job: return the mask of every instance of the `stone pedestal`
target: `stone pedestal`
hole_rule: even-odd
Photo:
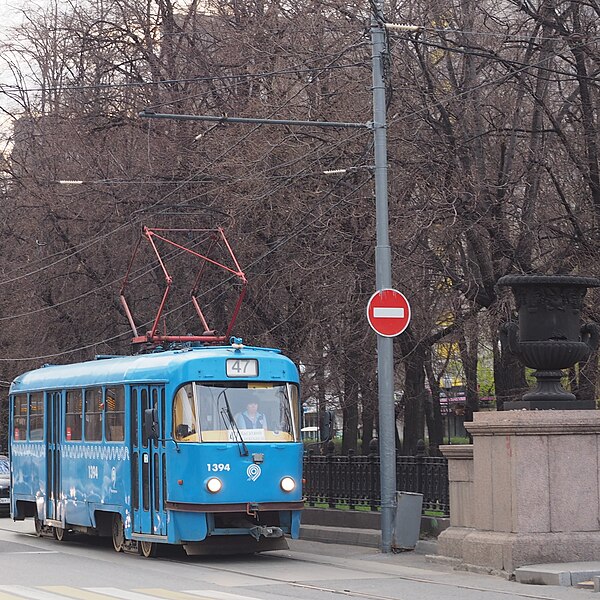
[[[440,555],[456,559],[466,568],[477,567],[509,574],[522,565],[547,563],[597,560],[600,555],[600,411],[516,411],[475,413],[474,422],[465,425],[473,436],[473,445],[458,451],[455,446],[441,448],[449,460],[451,527],[440,534],[438,550]]]

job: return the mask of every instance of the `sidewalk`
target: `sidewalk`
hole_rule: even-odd
[[[460,572],[454,569],[455,562],[451,559],[437,556],[437,540],[434,538],[418,540],[414,551],[385,554],[380,553],[381,533],[379,529],[369,528],[375,525],[379,526],[379,515],[366,513],[353,518],[341,511],[312,512],[307,512],[307,523],[301,525],[299,541],[291,541],[296,545],[302,544],[325,556],[359,556],[361,560],[368,560],[422,568],[429,571]],[[554,586],[570,588],[579,587],[592,591],[600,592],[600,562],[574,562],[572,563],[532,565],[518,568],[512,579],[530,589],[539,589],[539,586]],[[505,573],[487,571],[483,568],[474,567],[473,572],[485,577],[497,579],[508,579]],[[343,526],[348,523],[359,526],[353,527]]]
[[[318,542],[299,539],[301,540],[289,540],[289,552],[305,561],[311,561],[317,564],[338,566],[364,572],[366,565],[370,572],[384,576],[382,589],[378,590],[379,597],[395,598],[401,588],[403,598],[458,600],[470,598],[497,600],[515,598],[524,598],[540,600],[584,600],[591,593],[585,590],[557,585],[530,585],[487,574],[455,570],[449,564],[436,561],[429,552],[434,542],[419,543],[415,551],[383,554],[377,549],[364,546]]]

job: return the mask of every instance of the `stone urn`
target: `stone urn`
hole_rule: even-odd
[[[598,345],[598,327],[594,324],[581,325],[581,312],[587,289],[591,287],[600,287],[600,279],[589,277],[554,275],[508,275],[499,279],[498,286],[511,287],[518,312],[518,323],[512,322],[503,324],[500,334],[502,341],[525,366],[535,369],[534,375],[538,384],[520,400],[504,403],[504,409],[595,409],[594,401],[580,401],[562,387],[561,380],[564,374],[562,369],[566,369],[587,358]]]

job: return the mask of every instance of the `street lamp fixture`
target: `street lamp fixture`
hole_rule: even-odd
[[[373,165],[363,165],[359,166],[355,166],[343,168],[335,169],[329,169],[322,172],[325,175],[330,175],[343,174],[347,173],[356,172],[360,170],[367,170],[373,172],[375,168]]]

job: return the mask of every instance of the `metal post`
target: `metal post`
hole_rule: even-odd
[[[376,286],[378,290],[391,287],[391,252],[389,244],[387,177],[386,105],[383,65],[386,41],[383,20],[383,0],[375,0],[371,24],[373,87],[373,116],[376,214]],[[392,532],[394,520],[396,483],[395,413],[394,398],[393,338],[377,335],[378,368],[379,436],[380,460],[382,553],[391,553]]]

